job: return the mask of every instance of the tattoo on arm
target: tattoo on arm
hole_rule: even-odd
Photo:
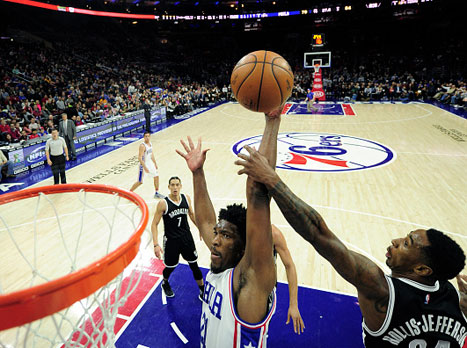
[[[303,238],[312,243],[318,233],[319,233],[324,221],[319,213],[299,198],[280,180],[270,191],[270,193],[274,198],[282,213],[289,223]]]
[[[251,203],[255,205],[255,206],[266,205],[270,203],[270,198],[269,193],[267,189],[263,184],[255,182],[253,182],[251,187],[251,193],[250,197],[251,199]]]
[[[270,191],[271,194],[285,217],[294,230],[312,245],[320,255],[327,259],[341,276],[356,287],[359,292],[374,299],[379,299],[380,303],[375,304],[377,310],[385,312],[387,304],[387,299],[388,291],[382,270],[373,262],[367,258],[357,253],[348,250],[345,246],[328,228],[324,220],[318,212],[299,198],[280,180]]]

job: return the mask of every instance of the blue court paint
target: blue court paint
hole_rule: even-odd
[[[436,106],[449,112],[461,117],[465,119],[467,119],[467,108],[460,107],[456,108],[453,106],[448,104],[444,104],[435,100],[433,101],[428,101],[425,103],[430,104]]]
[[[304,333],[300,335],[294,334],[292,323],[286,325],[289,298],[287,284],[278,283],[277,292],[277,310],[271,321],[269,331],[268,348],[297,347],[350,348],[363,348],[361,332],[361,315],[356,297],[302,287],[298,288],[298,296],[299,308],[306,327]],[[169,278],[176,297],[167,298],[167,305],[162,305],[161,294],[161,286],[157,288],[119,338],[116,343],[116,348],[134,348],[139,344],[150,348],[167,347],[199,347],[201,303],[198,297],[199,290],[193,278],[190,268],[186,265],[180,264]],[[169,325],[174,321],[182,333],[189,341],[184,345]],[[202,269],[203,275],[207,273],[207,269]]]
[[[293,103],[287,113],[287,115],[301,114],[305,114],[310,115],[308,114],[329,115],[345,115],[344,111],[341,104],[327,104],[315,103],[313,106],[319,110],[308,112],[306,103]]]

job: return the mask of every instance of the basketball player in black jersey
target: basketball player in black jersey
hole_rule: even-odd
[[[300,199],[288,188],[269,164],[266,158],[253,148],[246,147],[250,155],[239,154],[240,159],[235,164],[243,166],[238,174],[246,174],[253,180],[264,183],[291,226],[323,256],[331,263],[338,273],[357,288],[360,307],[363,318],[363,337],[366,348],[404,347],[415,348],[446,348],[463,347],[467,336],[467,297],[465,283],[466,278],[457,277],[462,294],[459,296],[455,288],[448,280],[457,276],[465,266],[465,254],[458,244],[445,234],[434,229],[412,231],[404,237],[392,240],[391,245],[387,248],[386,263],[391,270],[391,275],[387,275],[372,261],[366,257],[350,250],[330,231],[320,214]]]
[[[193,273],[194,278],[199,286],[200,292],[199,298],[201,300],[204,288],[203,278],[202,273],[197,263],[198,256],[188,222],[187,215],[195,223],[190,197],[180,193],[182,186],[180,178],[174,176],[169,179],[169,186],[170,194],[158,203],[151,227],[154,246],[154,252],[157,258],[161,259],[164,253],[164,264],[162,289],[167,297],[173,297],[174,293],[168,281],[169,276],[174,270],[178,264],[180,255],[187,261]],[[158,243],[158,225],[162,217],[164,225],[164,251]]]

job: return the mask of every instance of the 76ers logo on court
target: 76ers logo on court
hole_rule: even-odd
[[[395,153],[387,147],[381,144],[365,139],[350,136],[333,134],[313,133],[280,133],[278,137],[278,143],[277,168],[283,169],[303,171],[330,172],[342,172],[367,169],[387,164],[396,158]],[[244,154],[247,151],[242,148],[247,145],[258,149],[261,141],[262,136],[257,136],[245,139],[236,143],[233,147],[233,152],[237,155],[241,150]]]

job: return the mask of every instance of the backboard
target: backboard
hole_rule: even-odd
[[[314,68],[315,64],[319,64],[321,68],[330,68],[331,66],[331,53],[332,52],[329,51],[325,52],[305,52],[304,55],[304,68]]]

